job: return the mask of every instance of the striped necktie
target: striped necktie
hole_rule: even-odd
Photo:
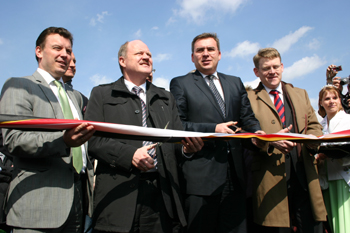
[[[283,127],[286,127],[285,122],[285,111],[283,103],[279,95],[279,92],[276,90],[272,90],[271,89],[270,94],[274,95],[274,104],[280,118],[282,123]]]
[[[209,75],[205,77],[208,79],[209,83],[209,87],[214,95],[218,103],[224,117],[225,118],[226,116],[225,103],[223,99],[217,89],[213,81],[214,76],[213,75]]]
[[[147,127],[147,121],[146,123],[147,116],[146,105],[145,103],[140,96],[141,91],[143,91],[144,90],[140,87],[136,86],[135,85],[132,89],[133,92],[140,98],[142,110],[142,125],[143,127]],[[155,148],[151,148],[153,149],[148,150],[148,154],[154,159],[154,165],[158,164],[157,163],[156,152]],[[151,141],[143,141],[143,146],[147,146],[153,144],[153,142]]]
[[[69,103],[66,92],[62,86],[61,82],[55,80],[54,83],[57,87],[58,88],[59,98],[61,106],[64,116],[65,119],[74,119]],[[79,147],[72,147],[71,149],[73,157],[73,165],[79,175],[83,167],[82,152],[80,145]]]

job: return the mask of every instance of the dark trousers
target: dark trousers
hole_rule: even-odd
[[[186,195],[185,206],[188,223],[187,232],[192,233],[196,232],[201,233],[214,233],[218,232],[222,233],[231,232],[246,232],[246,223],[245,192],[235,181],[235,171],[233,171],[228,168],[228,174],[223,192],[217,195],[212,196],[208,196]]]
[[[155,173],[145,173],[140,175],[139,191],[138,195],[137,202],[133,224],[133,229],[129,232],[139,233],[168,232],[172,232],[173,222],[168,213],[166,209],[162,194],[158,177],[158,173],[154,172]]]
[[[77,177],[79,178],[75,178],[74,187],[74,198],[72,207],[69,215],[66,221],[61,227],[54,229],[33,229],[15,228],[13,229],[13,233],[79,233],[83,232],[83,205],[82,201],[83,199],[83,195],[82,182],[78,175]]]

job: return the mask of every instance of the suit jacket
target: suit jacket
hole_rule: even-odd
[[[15,227],[32,228],[59,228],[67,219],[72,206],[74,194],[74,168],[72,164],[72,157],[70,150],[63,141],[63,132],[55,132],[23,131],[19,130],[3,129],[4,143],[13,157],[14,168],[15,167],[13,180],[10,184],[6,207],[7,217],[7,224]],[[0,114],[6,114],[30,116],[63,119],[64,117],[59,102],[47,83],[41,75],[36,71],[33,75],[21,78],[9,78],[3,86],[0,104]],[[67,93],[77,109],[81,108],[82,100],[79,93],[66,86]],[[92,166],[88,159],[87,168],[88,180],[87,184],[88,196],[92,201],[92,187],[93,175]],[[91,215],[92,209],[92,202],[90,201],[89,212]],[[78,111],[81,118],[81,113]]]
[[[186,131],[207,132],[215,132],[215,128],[217,124],[230,121],[237,121],[239,126],[249,126],[247,131],[254,132],[260,129],[259,123],[255,117],[250,105],[244,86],[240,78],[219,73],[218,74],[223,90],[226,109],[226,117],[224,118],[216,99],[198,70],[194,73],[192,73],[172,79],[170,86],[171,93],[175,96],[180,118]],[[226,180],[227,174],[228,159],[227,152],[230,151],[234,164],[234,168],[237,174],[238,182],[244,190],[245,184],[243,167],[243,162],[242,141],[238,139],[227,141],[211,141],[205,142],[205,146],[190,159],[186,159],[182,161],[182,167],[187,194],[200,195],[214,195],[222,192]]]
[[[132,165],[132,159],[135,152],[138,148],[142,147],[142,141],[138,141],[130,139],[122,139],[93,137],[89,142],[89,151],[90,155],[98,160],[96,172],[95,200],[94,205],[94,217],[95,229],[104,231],[123,232],[129,232],[132,226],[137,202],[139,180],[140,170]],[[122,77],[113,83],[97,86],[92,90],[85,116],[86,120],[132,125],[142,126],[142,113],[140,100],[136,94],[130,92],[127,88]],[[180,191],[177,168],[177,159],[174,154],[181,156],[181,146],[169,143],[166,143],[156,148],[160,186],[167,211],[170,217],[175,219],[179,219],[183,226],[186,222],[180,198]],[[174,98],[170,93],[147,82],[147,89],[146,94],[147,104],[147,125],[163,129],[169,121],[168,129],[173,129],[182,130],[181,122],[178,116]]]
[[[289,227],[290,221],[288,203],[285,162],[285,155],[275,148],[272,153],[267,154],[267,147],[254,155],[251,171],[252,170],[253,176],[253,199],[254,221],[260,225],[278,227]],[[296,88],[289,84],[282,83],[282,87],[285,95],[289,94],[291,107],[294,107],[294,115],[299,133],[312,134],[318,136],[322,135],[322,127],[318,122],[313,108],[312,107],[306,91],[302,89]],[[279,132],[282,128],[281,120],[268,94],[262,84],[260,83],[258,87],[252,91],[248,91],[248,96],[253,110],[260,123],[262,130],[269,134]],[[301,146],[301,157],[305,170],[308,191],[310,194],[311,207],[316,221],[326,221],[326,212],[318,178],[316,163],[314,156],[310,154],[304,145]]]

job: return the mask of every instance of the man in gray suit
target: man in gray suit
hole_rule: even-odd
[[[92,166],[87,156],[86,142],[94,133],[94,127],[84,123],[72,129],[61,132],[29,131],[3,129],[4,144],[12,155],[15,169],[14,178],[10,185],[5,211],[7,212],[7,224],[14,227],[14,233],[19,232],[81,232],[83,221],[83,190],[87,191],[88,200],[92,198],[92,183],[93,175]],[[0,114],[6,114],[50,118],[82,119],[81,109],[82,105],[82,98],[80,93],[63,84],[62,77],[68,68],[71,58],[73,38],[69,31],[63,28],[50,27],[44,30],[37,39],[35,52],[38,63],[38,68],[33,75],[20,78],[11,78],[4,84],[1,95],[0,108]],[[92,202],[87,209],[91,215]]]

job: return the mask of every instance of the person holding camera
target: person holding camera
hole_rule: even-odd
[[[326,75],[327,79],[327,84],[329,84],[333,85],[338,88],[338,89],[340,93],[341,103],[343,108],[346,113],[350,114],[350,93],[349,95],[350,86],[349,77],[345,78],[335,77],[339,70],[340,72],[341,70],[341,66],[336,66],[332,64],[327,67]],[[343,89],[343,85],[344,85],[347,84],[348,91],[344,96],[342,93]]]

